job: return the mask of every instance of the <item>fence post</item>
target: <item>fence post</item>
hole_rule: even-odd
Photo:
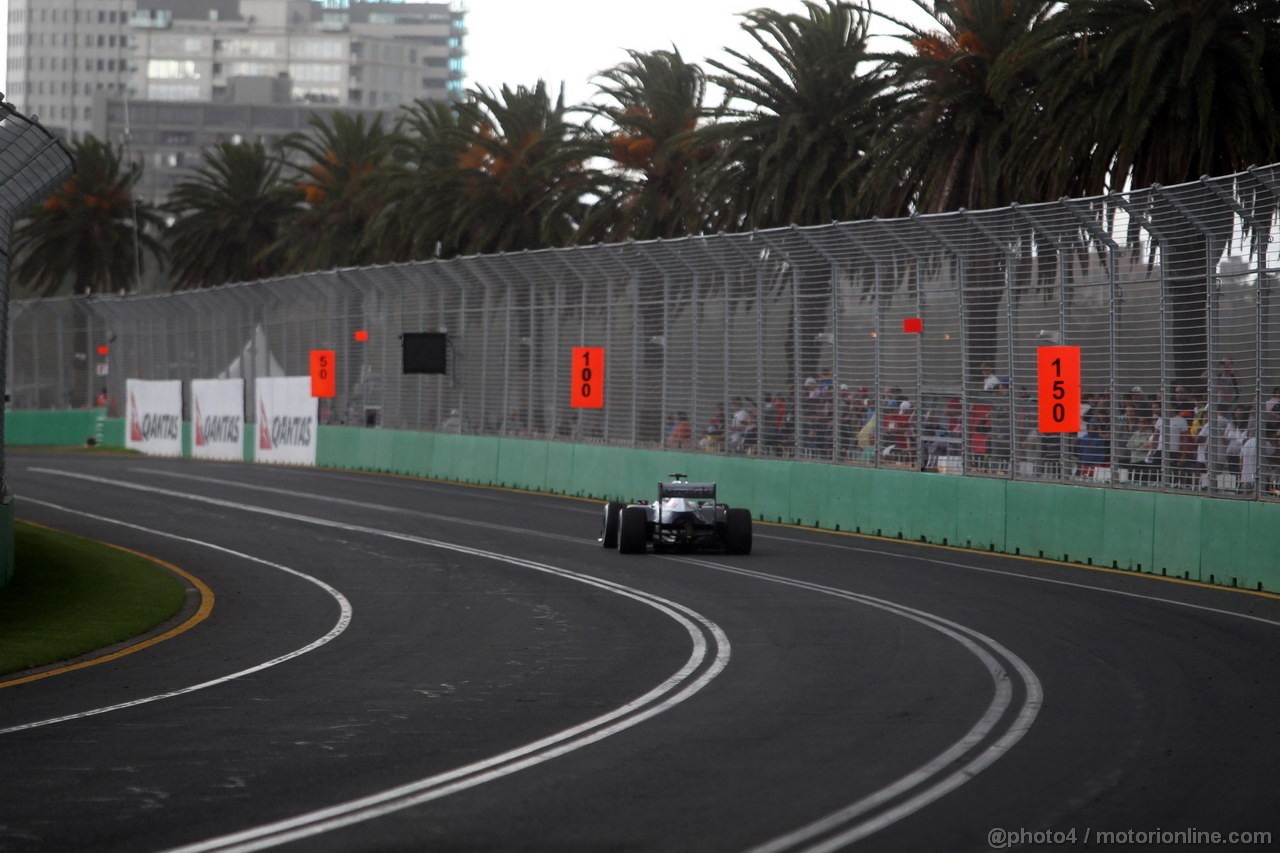
[[[1119,399],[1117,393],[1117,356],[1118,346],[1116,309],[1121,303],[1117,290],[1116,255],[1119,249],[1113,238],[1099,227],[1096,222],[1083,215],[1064,198],[1058,204],[1065,210],[1101,245],[1105,247],[1107,254],[1108,286],[1109,300],[1112,310],[1108,312],[1109,390],[1110,408],[1109,453],[1112,475],[1107,485],[1112,488],[1116,487],[1119,481],[1117,434],[1117,420]]]

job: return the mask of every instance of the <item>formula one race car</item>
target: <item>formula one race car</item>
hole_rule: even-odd
[[[752,517],[747,509],[730,507],[716,501],[716,483],[687,483],[685,474],[671,473],[671,482],[659,482],[657,502],[637,501],[631,504],[612,502],[606,503],[599,540],[605,548],[617,548],[620,553],[645,553],[650,542],[655,550],[721,550],[727,554],[749,554],[752,546]]]

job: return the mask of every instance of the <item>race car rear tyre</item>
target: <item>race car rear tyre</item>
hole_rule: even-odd
[[[725,528],[725,552],[729,554],[738,554],[745,555],[750,554],[752,547],[752,518],[749,510],[742,508],[731,508],[726,511]]]
[[[646,549],[647,529],[647,514],[644,507],[629,507],[621,509],[618,539],[618,549],[620,553],[644,553]]]
[[[622,502],[610,501],[604,507],[601,532],[599,539],[604,548],[616,548],[618,544],[618,536],[621,510],[626,506]]]

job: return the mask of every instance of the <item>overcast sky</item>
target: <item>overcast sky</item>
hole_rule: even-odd
[[[568,102],[584,101],[594,93],[592,78],[600,71],[626,61],[628,50],[649,51],[677,47],[685,59],[701,63],[709,57],[724,59],[724,47],[750,53],[757,45],[741,28],[742,13],[762,6],[789,13],[805,11],[802,0],[652,0],[602,3],[597,0],[467,0],[467,84],[497,89],[502,85],[533,85],[540,77],[554,86],[564,81]],[[919,21],[921,13],[910,0],[872,0],[872,7],[881,12]],[[873,24],[873,31],[888,31],[886,24]]]
[[[723,58],[723,48],[732,47],[749,52],[755,43],[741,30],[741,12],[765,6],[787,12],[804,11],[802,0],[629,0],[605,2],[598,0],[466,0],[468,35],[466,39],[466,86],[533,85],[540,77],[556,88],[563,81],[569,103],[584,101],[594,93],[592,78],[600,71],[627,60],[627,49],[647,51],[677,47],[687,60],[701,62],[710,57]],[[875,10],[920,18],[912,0],[872,0]],[[6,14],[0,16],[0,91],[4,90],[7,6],[4,0]]]

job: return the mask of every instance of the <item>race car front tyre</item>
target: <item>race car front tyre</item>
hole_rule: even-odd
[[[625,505],[621,502],[611,501],[605,504],[603,515],[601,533],[598,541],[606,548],[616,548],[618,544],[618,538],[620,515]]]
[[[731,508],[726,511],[725,528],[725,553],[730,554],[738,554],[745,555],[750,554],[752,546],[752,518],[749,510],[742,508]]]
[[[618,549],[620,553],[644,553],[646,549],[647,527],[647,514],[644,507],[629,507],[621,509],[618,539]]]

